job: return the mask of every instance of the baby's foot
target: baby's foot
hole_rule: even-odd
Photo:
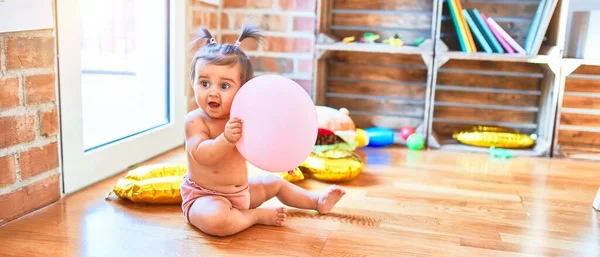
[[[287,211],[284,207],[280,207],[275,209],[267,208],[256,209],[259,210],[258,217],[258,224],[273,226],[283,226],[284,223],[287,217]]]
[[[346,192],[341,188],[336,185],[331,185],[319,198],[317,204],[317,211],[321,214],[326,214],[330,212],[331,210]]]

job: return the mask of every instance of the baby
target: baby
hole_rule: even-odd
[[[346,192],[334,184],[322,193],[309,192],[273,174],[258,175],[249,177],[247,171],[247,162],[238,151],[235,145],[243,133],[243,120],[230,116],[230,109],[234,98],[240,87],[254,76],[252,66],[248,57],[240,48],[240,43],[247,38],[262,42],[262,37],[257,28],[253,26],[245,25],[241,35],[234,44],[219,44],[204,27],[194,43],[207,40],[196,52],[192,60],[191,80],[196,102],[199,108],[187,114],[185,120],[185,134],[188,169],[184,182],[181,186],[182,204],[183,213],[187,221],[205,233],[217,236],[228,236],[246,229],[255,224],[282,226],[286,219],[286,209],[282,207],[270,209],[257,207],[275,196],[285,205],[302,209],[312,209],[326,215]]]

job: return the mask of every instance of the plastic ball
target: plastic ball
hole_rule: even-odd
[[[409,136],[415,133],[415,129],[413,127],[409,126],[405,126],[401,128],[400,133],[401,137],[405,140],[407,140]]]
[[[424,138],[421,134],[415,133],[411,135],[410,135],[407,140],[406,143],[407,147],[412,150],[419,150],[423,148],[424,146]]]

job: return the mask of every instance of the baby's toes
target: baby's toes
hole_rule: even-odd
[[[282,226],[285,222],[287,219],[287,215],[285,214],[279,214],[277,218],[277,221],[276,222],[278,226]]]
[[[285,213],[277,213],[277,218],[280,219],[285,219],[287,218],[287,214]]]
[[[283,226],[285,224],[285,220],[277,220],[276,223],[277,226]]]

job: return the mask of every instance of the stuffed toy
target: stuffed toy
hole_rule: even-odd
[[[356,148],[365,144],[365,139],[361,139],[357,140],[357,135],[362,135],[357,130],[353,121],[349,115],[349,111],[345,108],[337,109],[325,106],[316,106],[317,110],[318,124],[318,135],[313,150],[307,159],[300,167],[301,170],[316,179],[329,182],[337,182],[350,180],[359,175],[363,167],[363,163],[361,159],[354,151]]]

